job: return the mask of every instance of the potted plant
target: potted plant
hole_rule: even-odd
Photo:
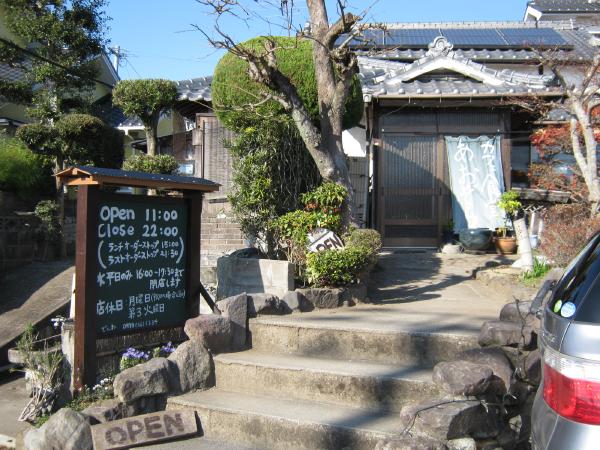
[[[494,240],[497,253],[502,254],[512,254],[516,253],[517,245],[517,240],[513,233],[513,228],[512,223],[517,214],[522,209],[522,204],[519,199],[519,193],[512,191],[508,191],[503,193],[497,203],[497,205],[504,213],[504,226],[496,228],[496,236]]]

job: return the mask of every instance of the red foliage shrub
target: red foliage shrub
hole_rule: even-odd
[[[588,195],[588,190],[583,177],[574,170],[570,176],[556,171],[551,163],[544,162],[542,163],[531,163],[528,174],[530,182],[532,188],[551,190],[555,190],[571,192],[571,200],[578,202],[586,202]]]
[[[590,212],[589,205],[582,203],[577,204],[556,205],[548,209],[544,215],[544,221],[545,225],[542,236],[540,251],[557,265],[563,267],[567,265],[570,261],[583,247],[592,235],[600,229],[600,217],[590,218]]]

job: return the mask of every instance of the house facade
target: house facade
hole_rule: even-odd
[[[379,230],[386,246],[438,246],[445,228],[492,227],[502,218],[494,210],[497,197],[504,190],[513,187],[528,187],[527,171],[534,155],[528,138],[539,117],[520,108],[523,103],[560,99],[562,92],[552,72],[540,64],[539,51],[550,50],[554,56],[573,64],[566,72],[574,79],[597,50],[586,28],[550,22],[484,23],[391,24],[385,32],[373,30],[366,41],[353,44],[359,56],[360,74],[366,105],[365,121],[367,133],[366,153],[371,160],[370,224]],[[450,147],[454,139],[467,153],[466,157],[486,164],[485,168],[467,168],[457,162],[457,158],[465,158],[465,154],[454,155]],[[487,145],[492,141],[498,148],[492,160],[480,143]],[[489,179],[493,171],[499,175]]]
[[[494,22],[387,24],[386,29],[369,30],[351,43],[358,56],[365,108],[362,126],[344,132],[343,141],[354,185],[356,207],[362,224],[380,230],[386,246],[438,246],[445,230],[468,226],[492,226],[501,219],[495,207],[497,197],[504,189],[529,187],[528,170],[536,155],[529,142],[532,131],[541,118],[521,107],[524,103],[560,99],[562,92],[552,72],[540,62],[540,51],[551,51],[555,57],[569,64],[566,75],[575,80],[598,50],[595,32],[600,16],[600,5],[586,0],[537,0],[528,3],[524,22]],[[186,123],[194,123],[184,139],[173,132],[172,151],[190,175],[202,176],[222,184],[222,189],[207,199],[207,207],[224,220],[232,221],[225,197],[231,187],[231,159],[222,143],[229,132],[222,127],[210,109],[210,77],[179,82],[181,100],[173,113],[173,125],[178,121],[177,115],[188,118]],[[216,245],[205,264],[214,264],[215,257],[244,244],[240,240],[228,247],[225,239],[212,239],[207,246]],[[470,203],[458,197],[476,191],[479,198]],[[472,157],[478,164],[469,169],[460,161]],[[553,120],[566,120],[564,115]]]

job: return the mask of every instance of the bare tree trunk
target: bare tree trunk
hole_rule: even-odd
[[[147,151],[148,156],[155,156],[157,153],[158,143],[157,130],[156,126],[144,126],[145,136],[146,134]]]
[[[592,216],[599,215],[600,197],[600,181],[598,177],[597,154],[597,145],[589,115],[585,110],[581,102],[575,99],[571,99],[572,108],[575,115],[571,120],[571,137],[575,159],[581,170],[588,189],[588,199],[590,203],[590,211]],[[577,129],[577,123],[579,123],[584,140],[585,146],[585,155],[583,154],[579,140],[579,132]]]
[[[324,0],[307,0],[307,5],[310,13],[311,29],[311,34],[313,38],[313,57],[319,102],[321,131],[319,145],[321,152],[326,154],[328,162],[315,159],[321,175],[325,180],[337,183],[345,187],[349,193],[342,211],[342,223],[344,227],[357,224],[354,203],[354,192],[342,143],[343,116],[350,83],[354,73],[351,69],[336,76],[331,56],[335,39],[338,35],[334,33],[336,25],[330,25]]]

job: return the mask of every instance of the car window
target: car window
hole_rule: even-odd
[[[574,320],[578,322],[583,322],[600,324],[600,277],[597,277],[588,293],[583,300],[582,304],[578,307],[575,315]]]
[[[568,318],[574,317],[583,301],[586,294],[595,283],[597,277],[600,272],[600,245],[598,245],[598,238],[596,235],[572,262],[565,272],[565,274],[559,282],[552,299],[548,306],[554,313],[563,317]]]

